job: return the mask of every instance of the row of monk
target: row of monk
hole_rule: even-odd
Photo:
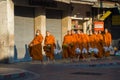
[[[102,58],[104,56],[106,57],[110,55],[110,50],[107,49],[111,46],[112,39],[111,35],[108,31],[108,29],[105,29],[105,33],[103,34],[102,35],[101,31],[94,31],[94,34],[91,30],[89,35],[83,33],[83,32],[79,30],[78,29],[76,33],[74,30],[71,30],[67,31],[67,33],[64,37],[62,45],[62,58],[64,59],[66,59],[71,58],[69,59],[74,60],[76,58],[81,59],[89,57],[87,56],[89,55],[93,57],[100,58]],[[48,60],[54,60],[54,49],[56,48],[55,41],[55,37],[48,31],[47,30],[46,35],[44,40],[44,44],[43,48],[41,44],[43,40],[43,37],[40,32],[40,30],[37,30],[36,33],[36,35],[30,44],[29,43],[30,54],[34,61],[35,60],[39,60],[43,61],[42,48],[44,49],[46,56]]]

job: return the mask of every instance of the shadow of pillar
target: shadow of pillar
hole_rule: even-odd
[[[32,60],[32,56],[31,58],[30,54],[27,44],[25,44],[25,55],[23,59],[21,60],[24,61],[31,61]]]
[[[18,52],[17,54],[17,48],[15,44],[14,46],[14,56],[13,60],[15,61],[12,62],[20,62],[20,60],[18,60],[18,54],[17,56]]]

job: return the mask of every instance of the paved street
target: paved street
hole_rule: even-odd
[[[67,61],[69,62],[65,62],[62,60],[58,60],[54,63],[49,63],[48,65],[45,61],[45,64],[41,64],[39,61],[25,62],[18,63],[12,64],[0,64],[0,68],[13,69],[18,69],[25,70],[31,73],[25,77],[20,78],[16,78],[12,80],[120,80],[120,59],[119,57],[115,57],[115,58],[102,59],[90,61],[89,60],[83,61],[69,63],[71,62]],[[5,80],[9,80],[11,79],[7,79]]]

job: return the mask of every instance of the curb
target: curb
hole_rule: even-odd
[[[27,77],[30,73],[26,71],[23,71],[21,72],[10,73],[4,74],[0,74],[0,80],[11,80],[19,78],[23,78]]]

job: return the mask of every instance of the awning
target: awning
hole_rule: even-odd
[[[108,11],[104,14],[103,15],[99,20],[103,21],[113,12],[110,11]]]

